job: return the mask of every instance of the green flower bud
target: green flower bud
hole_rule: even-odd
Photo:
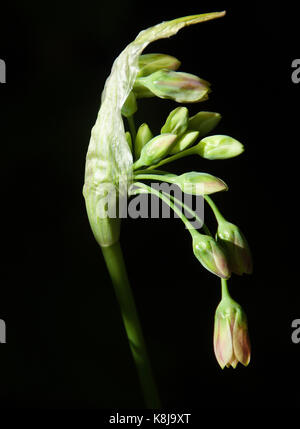
[[[155,97],[155,94],[149,89],[145,86],[144,87],[143,81],[138,78],[137,78],[134,84],[133,89],[136,98],[148,98]]]
[[[193,250],[194,254],[199,261],[207,270],[216,275],[227,280],[230,276],[230,270],[227,263],[226,257],[221,247],[211,236],[205,235],[199,233],[195,230],[191,230],[193,241]]]
[[[215,316],[214,337],[214,349],[217,360],[222,369],[226,366],[235,368],[239,361],[246,366],[249,364],[251,354],[246,315],[239,304],[229,297],[225,297],[221,301],[216,310]]]
[[[218,113],[213,112],[201,111],[189,119],[188,125],[188,129],[191,130],[199,131],[199,136],[201,137],[208,134],[211,131],[217,126],[222,116]]]
[[[135,150],[135,159],[138,159],[140,156],[142,148],[153,138],[153,135],[149,127],[146,123],[144,123],[138,128],[136,136],[134,148]]]
[[[151,139],[142,149],[140,157],[133,165],[134,170],[143,166],[149,166],[158,163],[161,159],[167,155],[171,147],[174,143],[177,136],[173,134],[161,134]]]
[[[198,137],[199,133],[198,131],[190,131],[192,132],[187,132],[183,134],[179,137],[177,138],[175,143],[172,147],[169,153],[171,155],[180,152],[189,147],[195,142]]]
[[[130,149],[132,153],[132,140],[131,135],[129,131],[126,131],[125,136],[127,142],[130,148]]]
[[[131,91],[128,96],[124,104],[123,105],[121,112],[123,116],[127,117],[125,118],[132,116],[137,110],[137,106],[135,94]]]
[[[181,64],[179,60],[172,56],[164,54],[143,54],[145,55],[140,55],[138,63],[139,63],[139,71],[136,77],[144,77],[149,75],[161,69],[177,70]]]
[[[145,96],[150,96],[148,91],[152,92],[152,96],[157,96],[161,98],[174,100],[180,103],[197,102],[206,100],[210,91],[208,82],[194,75],[186,73],[173,71],[165,69],[162,69],[146,77],[137,78],[134,85],[134,90],[138,97]],[[143,91],[143,87],[149,90],[144,92]]]
[[[179,107],[175,109],[169,114],[169,115],[164,125],[161,129],[161,133],[170,133],[174,134],[179,135],[183,134],[187,129],[188,125],[188,109],[185,107]]]
[[[169,181],[179,186],[184,193],[195,195],[206,195],[221,191],[227,190],[228,188],[226,184],[220,179],[216,177],[206,173],[196,172],[189,172],[178,176],[170,178]]]
[[[244,151],[244,147],[240,142],[236,140],[231,137],[224,135],[214,135],[206,137],[200,141],[198,145],[199,149],[198,154],[204,158],[212,160],[219,159],[225,159],[235,157],[239,155]]]
[[[231,271],[241,276],[244,273],[251,274],[253,267],[251,254],[249,246],[245,237],[239,228],[235,225],[225,220],[219,222],[218,226],[217,235],[217,240],[223,247],[226,253]]]

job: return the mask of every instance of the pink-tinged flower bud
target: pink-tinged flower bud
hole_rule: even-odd
[[[183,192],[193,195],[207,195],[222,191],[228,190],[227,184],[219,178],[211,175],[207,173],[197,172],[188,172],[181,175],[170,178],[169,181],[179,186]]]
[[[203,138],[198,145],[198,154],[204,158],[212,160],[233,158],[241,154],[244,150],[244,146],[240,142],[233,138],[229,136],[223,135],[214,135]]]
[[[178,72],[166,69],[162,69],[145,77],[137,78],[134,85],[134,92],[138,98],[151,96],[157,96],[161,98],[174,100],[180,103],[189,103],[203,101],[207,99],[210,91],[210,85],[207,81],[203,80],[196,76],[188,73]]]
[[[172,56],[164,54],[143,54],[145,55],[140,55],[138,63],[139,65],[139,71],[137,77],[144,77],[157,71],[161,69],[177,70],[181,64],[179,60]]]
[[[252,273],[253,267],[252,259],[250,249],[247,241],[241,230],[235,225],[225,220],[219,222],[218,226],[217,235],[217,241],[221,244],[225,251],[231,271],[241,276],[243,273],[250,274]]]
[[[222,369],[226,366],[235,368],[239,362],[246,366],[249,364],[250,358],[250,343],[249,339],[246,315],[240,305],[233,300],[228,295],[222,299],[216,310],[215,316],[214,337],[214,351],[217,360]]]
[[[223,279],[228,279],[230,276],[230,271],[228,266],[226,257],[221,247],[211,236],[205,235],[199,233],[195,230],[190,230],[193,240],[193,250],[194,254],[199,261],[207,270]]]
[[[141,148],[140,158],[134,163],[133,168],[135,169],[139,168],[143,166],[149,166],[158,162],[164,157],[166,156],[174,143],[178,135],[172,134],[167,133],[165,134],[161,134],[153,138]]]

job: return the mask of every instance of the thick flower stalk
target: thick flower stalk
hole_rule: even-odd
[[[222,179],[204,171],[192,171],[178,175],[159,170],[158,167],[186,156],[196,155],[203,159],[225,159],[237,156],[243,152],[243,145],[232,137],[221,135],[207,136],[219,123],[221,116],[218,112],[201,111],[190,117],[187,107],[181,106],[171,111],[157,136],[153,134],[149,125],[145,121],[136,130],[134,119],[140,98],[157,97],[161,99],[170,99],[178,103],[193,103],[204,102],[211,92],[210,82],[193,74],[179,71],[180,61],[172,56],[158,53],[142,55],[142,51],[152,42],[158,39],[170,37],[186,26],[199,23],[224,16],[225,11],[205,14],[189,16],[162,23],[140,32],[134,41],[128,45],[115,61],[110,75],[105,84],[97,119],[93,128],[86,158],[85,181],[83,190],[89,222],[95,238],[100,246],[110,274],[120,306],[124,324],[142,388],[146,405],[150,408],[160,408],[160,402],[127,273],[119,241],[120,231],[119,202],[128,195],[132,197],[141,193],[153,194],[160,198],[176,212],[187,228],[191,236],[193,252],[196,258],[205,269],[224,280],[229,278],[232,272],[250,272],[249,263],[243,266],[243,254],[231,255],[224,232],[225,224],[219,224],[218,236],[214,238],[201,218],[182,201],[164,192],[157,191],[142,182],[152,180],[168,183],[177,187],[182,193],[206,198],[213,209],[213,203],[208,196],[216,192],[226,191],[228,187]],[[204,234],[197,231],[181,210],[195,218],[204,230]],[[231,241],[238,242],[241,235],[231,233]],[[124,118],[127,119],[129,130],[125,130]]]

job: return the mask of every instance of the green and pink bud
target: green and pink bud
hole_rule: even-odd
[[[221,278],[226,279],[230,278],[230,271],[224,251],[218,243],[212,237],[207,235],[201,234],[195,230],[189,230],[192,236],[193,242],[193,250],[194,254],[198,260],[207,270]]]
[[[222,369],[226,366],[235,368],[239,362],[246,366],[249,364],[251,354],[246,315],[240,305],[228,296],[226,296],[221,301],[216,310],[215,316],[214,335],[214,351],[217,360]]]
[[[229,136],[225,135],[212,135],[214,136],[209,136],[202,139],[197,146],[198,146],[198,153],[201,157],[212,160],[221,159],[227,159],[235,157],[241,154],[244,150],[244,146],[240,142],[233,138]]]
[[[197,172],[188,172],[181,175],[173,177],[168,180],[179,186],[181,190],[185,193],[193,195],[207,195],[218,192],[222,191],[226,191],[228,188],[225,182],[224,182],[219,178],[214,176],[207,173]]]
[[[253,269],[252,257],[248,243],[245,237],[240,229],[235,225],[225,220],[218,221],[217,240],[221,244],[224,249],[228,259],[229,264],[231,271],[238,275],[247,274],[251,274]]]
[[[139,70],[137,76],[138,78],[147,76],[161,69],[177,70],[180,67],[181,63],[178,59],[172,56],[164,54],[157,54],[148,54],[140,55],[138,60]]]
[[[175,134],[161,134],[151,139],[148,143],[147,142],[141,150],[140,158],[133,164],[133,168],[137,169],[143,166],[149,166],[157,163],[168,154],[177,137]]]
[[[173,100],[180,103],[190,103],[203,101],[207,99],[210,91],[210,84],[206,81],[194,75],[186,73],[173,71],[166,69],[162,69],[148,76],[139,78],[136,79],[133,90],[138,98],[156,96],[160,98]]]

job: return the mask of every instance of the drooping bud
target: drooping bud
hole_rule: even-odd
[[[123,116],[124,116],[127,118],[133,115],[137,110],[137,104],[135,94],[131,91],[128,96],[124,104],[123,105],[121,112]]]
[[[140,55],[138,63],[139,65],[139,71],[136,77],[144,77],[149,75],[161,69],[177,70],[180,66],[181,62],[179,60],[172,56],[164,54],[143,54],[145,55]]]
[[[189,172],[172,178],[167,180],[179,186],[184,193],[195,195],[207,195],[221,191],[224,191],[228,189],[227,185],[220,179],[207,173],[197,172]]]
[[[142,148],[153,138],[153,135],[149,127],[146,123],[142,123],[144,124],[141,124],[137,131],[134,148],[135,152],[135,159],[138,159],[140,156]]]
[[[199,136],[201,137],[206,135],[211,131],[217,126],[221,119],[221,115],[219,113],[213,112],[202,111],[200,112],[190,118],[188,124],[188,129],[191,130],[199,131]]]
[[[231,271],[241,276],[244,273],[251,274],[253,267],[251,254],[249,246],[245,237],[239,228],[235,225],[225,220],[218,223],[217,240],[223,247],[227,256],[229,264]]]
[[[171,99],[181,103],[197,102],[206,100],[210,91],[209,84],[207,81],[203,80],[196,76],[191,74],[164,69],[162,69],[148,76],[136,79],[134,86],[134,91],[139,98],[144,97],[149,97],[149,90],[153,97],[155,96],[166,99]],[[145,87],[148,91],[144,91]]]
[[[161,133],[170,133],[174,134],[179,135],[183,134],[187,129],[188,125],[188,109],[185,107],[179,107],[175,109],[169,114],[169,115],[165,123],[161,129]]]
[[[176,141],[174,145],[171,149],[169,153],[171,155],[180,152],[189,147],[195,142],[198,137],[199,133],[198,131],[193,131],[189,132],[186,132],[176,139]]]
[[[240,305],[234,301],[231,297],[224,297],[221,301],[216,310],[215,316],[214,337],[214,351],[218,362],[222,369],[226,366],[235,368],[239,361],[246,367],[249,363],[251,354],[246,315]]]
[[[207,270],[221,278],[228,279],[230,276],[230,270],[227,263],[226,257],[220,245],[210,236],[201,234],[195,230],[191,230],[192,237],[193,241],[193,250],[194,254],[199,261]]]
[[[223,135],[215,135],[206,137],[199,142],[198,147],[198,154],[204,158],[212,160],[219,159],[226,159],[238,156],[244,151],[244,147],[240,142],[233,138],[229,136]]]
[[[151,139],[142,149],[140,157],[133,165],[134,170],[143,166],[149,166],[158,163],[162,158],[166,156],[174,143],[177,137],[176,135],[172,134],[161,134]]]
[[[132,140],[131,135],[129,131],[126,131],[125,136],[127,142],[130,148],[130,149],[132,153]]]

